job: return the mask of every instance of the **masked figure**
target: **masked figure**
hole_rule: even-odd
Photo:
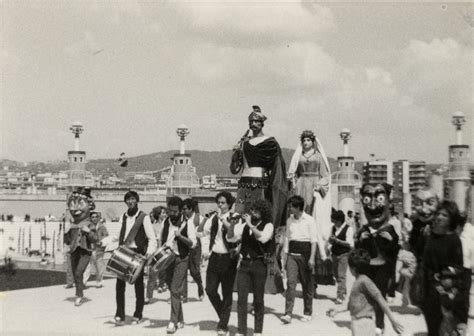
[[[286,218],[286,204],[288,193],[285,162],[282,156],[280,146],[274,137],[264,135],[262,130],[266,119],[258,106],[253,106],[253,112],[248,116],[249,125],[249,129],[239,142],[235,148],[230,167],[232,173],[236,174],[242,171],[242,175],[239,181],[237,195],[235,210],[239,213],[248,213],[252,202],[261,199],[267,199],[272,205],[272,212],[273,224],[277,227],[285,224]]]
[[[399,248],[398,242],[399,238],[395,231],[394,227],[389,223],[390,215],[390,203],[389,199],[392,186],[383,182],[382,184],[364,184],[360,190],[361,201],[368,223],[361,228],[357,234],[356,244],[356,248],[363,248],[369,252],[371,258],[367,276],[368,275],[377,286],[385,298],[387,294],[391,270],[396,262]],[[384,327],[384,312],[378,307],[376,307],[376,325],[379,333],[383,331]]]
[[[409,240],[410,248],[420,262],[422,257],[425,245],[426,239],[429,234],[434,218],[435,212],[439,203],[436,193],[432,189],[424,188],[426,189],[421,189],[416,193],[414,201],[416,212],[412,221],[413,225]]]
[[[72,218],[72,223],[65,229],[65,244],[70,245],[71,263],[76,289],[76,296],[75,305],[80,306],[84,301],[83,291],[85,287],[83,280],[83,275],[90,261],[93,249],[93,245],[97,240],[97,236],[94,225],[90,219],[90,212],[95,209],[95,204],[89,190],[81,187],[74,190],[69,196],[67,202],[68,208]]]

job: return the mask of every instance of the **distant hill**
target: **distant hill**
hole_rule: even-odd
[[[124,172],[137,171],[155,171],[171,165],[171,160],[175,151],[165,151],[128,158],[129,163],[127,167],[121,168],[116,159],[97,159],[88,161],[87,166],[87,170],[94,174],[110,174],[117,173],[120,177]],[[193,164],[196,168],[198,176],[214,174],[221,176],[231,176],[229,166],[232,150],[214,151],[188,150],[187,153],[191,154]],[[68,165],[66,161],[45,162],[30,162],[26,164],[10,160],[0,160],[0,167],[8,166],[10,170],[15,171],[54,172],[68,170]],[[288,168],[294,149],[283,148],[282,153]],[[336,171],[337,165],[336,159],[328,158],[332,172]],[[356,170],[361,174],[364,162],[356,161],[355,166]],[[427,164],[427,172],[440,166],[440,164]]]

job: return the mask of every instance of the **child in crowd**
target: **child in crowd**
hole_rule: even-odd
[[[416,259],[413,253],[409,251],[410,248],[408,243],[404,243],[398,255],[398,260],[401,264],[401,268],[399,271],[400,278],[398,284],[397,289],[402,295],[402,307],[406,307],[411,305],[410,296],[410,284],[414,276],[416,269],[417,264]]]
[[[349,310],[351,315],[351,330],[353,336],[371,336],[376,334],[374,306],[378,304],[391,321],[394,331],[400,334],[403,330],[403,326],[396,321],[387,303],[384,299],[381,293],[372,280],[365,275],[369,266],[370,256],[366,250],[360,249],[356,249],[349,253],[348,261],[351,273],[354,275],[356,279],[352,287],[347,308],[331,309],[326,314],[332,318],[337,314]]]
[[[462,271],[452,266],[446,266],[435,277],[438,280],[439,284],[436,288],[440,295],[442,318],[439,333],[440,336],[461,336],[465,335],[467,325],[461,321],[465,320],[462,315],[466,313],[464,307],[466,301],[463,297],[463,293],[459,288],[459,277]]]

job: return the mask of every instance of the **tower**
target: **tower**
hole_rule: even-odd
[[[80,150],[80,134],[84,131],[84,127],[81,122],[75,121],[70,128],[71,131],[74,135],[75,143],[74,150],[68,152],[69,171],[68,174],[68,187],[79,186],[85,186],[86,180],[86,152]]]
[[[173,155],[172,161],[173,161],[171,173],[168,180],[167,187],[167,197],[175,196],[179,196],[183,198],[188,198],[193,196],[197,188],[199,188],[199,179],[196,173],[195,169],[192,165],[191,154],[185,154],[185,138],[190,134],[188,127],[182,123],[178,127],[176,132],[180,140],[180,152]]]
[[[349,155],[349,141],[351,138],[351,133],[349,129],[345,128],[340,132],[340,137],[343,142],[343,156],[339,156],[337,159],[337,171],[332,174],[332,199],[333,207],[341,210],[345,213],[350,210],[353,211],[357,211],[359,207],[358,205],[359,201],[359,190],[361,186],[361,178],[359,173],[355,171],[355,164],[354,157]]]
[[[456,133],[456,144],[449,146],[449,160],[448,169],[445,180],[445,197],[455,202],[461,211],[465,211],[466,209],[467,198],[470,181],[470,171],[469,167],[470,163],[470,151],[469,146],[463,143],[462,126],[465,124],[466,120],[463,112],[458,111],[453,114],[452,123],[455,127]]]

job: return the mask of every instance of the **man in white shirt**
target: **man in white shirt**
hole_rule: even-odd
[[[209,261],[206,276],[206,292],[219,318],[217,329],[217,336],[225,336],[228,331],[228,326],[232,305],[232,298],[233,286],[237,269],[238,256],[233,249],[236,245],[228,242],[226,236],[228,228],[230,227],[231,215],[230,211],[235,201],[234,197],[227,191],[223,191],[218,193],[215,198],[219,212],[215,214],[206,221],[200,224],[198,231],[210,237],[209,245],[210,253]],[[218,286],[221,285],[222,297],[218,294]]]
[[[189,265],[188,263],[189,272],[198,287],[198,297],[201,302],[204,298],[204,291],[200,268],[201,264],[202,248],[201,241],[199,237],[197,237],[197,243],[195,247],[190,250],[189,259]],[[198,206],[197,200],[189,199],[185,199],[183,202],[183,214],[187,220],[189,225],[193,225],[196,229],[203,220],[204,222],[204,217],[199,214],[196,210]],[[186,278],[186,283],[184,287],[183,294],[183,302],[187,302],[188,294],[188,284]]]
[[[139,195],[134,191],[129,191],[124,195],[124,200],[129,209],[122,215],[122,224],[119,239],[119,245],[125,245],[132,250],[144,256],[148,259],[153,255],[157,247],[156,237],[151,222],[150,218],[145,212],[138,210]],[[133,317],[132,323],[135,324],[142,322],[142,317],[144,302],[144,295],[143,270],[134,283],[136,300],[136,308]],[[126,282],[117,278],[116,289],[116,300],[117,308],[114,320],[119,325],[123,325],[125,320],[125,290]]]
[[[291,214],[287,221],[287,228],[284,243],[283,251],[286,255],[287,286],[286,296],[285,313],[281,318],[281,321],[286,324],[291,322],[294,303],[296,295],[296,287],[299,280],[301,284],[303,292],[304,310],[304,316],[301,320],[305,322],[312,320],[312,309],[314,289],[312,274],[315,264],[315,256],[318,239],[316,224],[313,217],[304,212],[304,199],[300,196],[294,195],[288,201],[288,212]]]
[[[169,218],[165,220],[161,234],[161,242],[169,247],[175,253],[176,257],[174,262],[167,271],[166,281],[171,293],[171,308],[170,321],[167,328],[167,333],[171,334],[175,333],[177,329],[184,327],[184,320],[182,306],[181,295],[185,284],[188,267],[190,249],[194,248],[197,244],[194,225],[188,222],[182,214],[183,202],[180,197],[174,196],[167,200]]]

